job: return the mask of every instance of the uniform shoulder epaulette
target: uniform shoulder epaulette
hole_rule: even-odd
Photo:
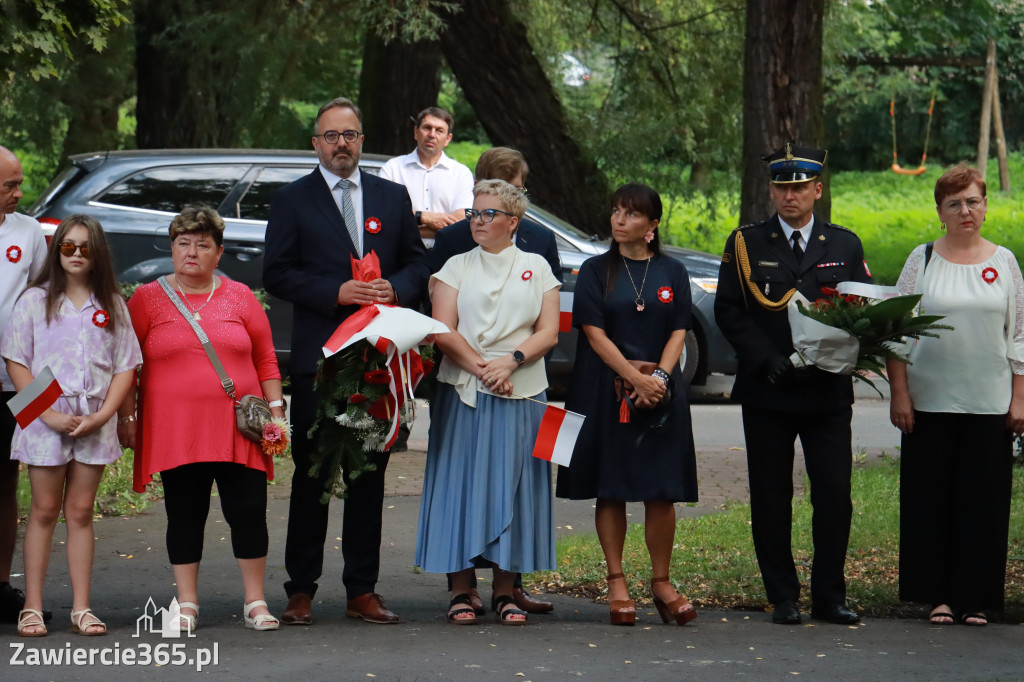
[[[738,230],[744,230],[748,228],[749,228],[753,227],[761,223],[748,223],[735,228]]]
[[[852,234],[856,233],[851,229],[838,224],[833,223],[829,223],[829,225],[833,228],[834,228],[848,232]]]

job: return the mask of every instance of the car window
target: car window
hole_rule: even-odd
[[[149,169],[135,174],[119,182],[97,200],[103,203],[177,214],[184,206],[192,204],[203,204],[218,208],[228,193],[248,169],[248,165],[195,165],[191,166],[168,166]]]
[[[312,169],[311,165],[303,167],[267,167],[262,169],[255,180],[246,191],[236,207],[235,218],[265,221],[269,219],[271,200],[274,192],[281,187],[309,174]]]

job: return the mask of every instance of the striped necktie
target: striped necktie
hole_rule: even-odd
[[[336,186],[341,188],[341,198],[343,218],[357,256],[361,258],[362,255],[360,247],[359,234],[359,228],[357,223],[349,189],[350,181],[346,179],[340,179]]]

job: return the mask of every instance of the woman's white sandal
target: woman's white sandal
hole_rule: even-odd
[[[199,608],[196,603],[185,601],[178,602],[179,610],[179,617],[175,625],[179,632],[193,633],[197,630],[197,625]],[[189,608],[195,611],[195,615],[180,613],[183,608]]]
[[[28,637],[40,637],[48,635],[42,612],[34,609],[24,609],[19,612],[17,624],[17,631],[19,636]],[[24,629],[29,627],[35,627],[42,628],[42,631],[29,632]]]
[[[84,636],[98,636],[105,635],[107,630],[106,625],[92,612],[90,608],[71,612],[72,631],[76,634]],[[102,628],[98,630],[93,630],[89,628]]]
[[[277,618],[269,614],[260,614],[250,618],[250,614],[253,609],[259,606],[267,607],[267,601],[262,600],[255,600],[247,604],[243,604],[243,608],[244,624],[247,629],[253,629],[257,631],[264,631],[277,630],[280,624]]]

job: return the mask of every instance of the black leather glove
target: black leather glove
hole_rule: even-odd
[[[761,369],[763,376],[769,383],[776,384],[785,384],[791,382],[795,373],[795,369],[788,357],[781,355],[777,355],[771,357],[762,364]]]

